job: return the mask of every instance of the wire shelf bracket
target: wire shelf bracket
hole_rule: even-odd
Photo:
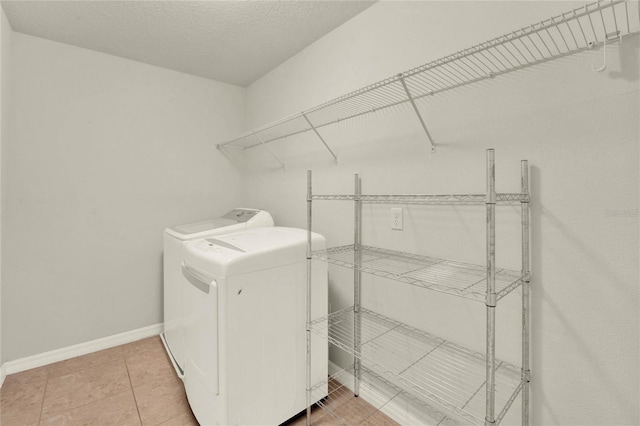
[[[275,154],[266,144],[262,139],[260,139],[260,143],[280,165],[283,170],[285,167],[285,165]]]
[[[436,150],[436,147],[432,137],[429,132],[424,121],[422,116],[417,106],[413,97],[410,92],[405,80],[402,74],[397,75],[406,93],[408,99],[427,137],[431,145],[431,151],[433,154]]]
[[[334,158],[334,162],[337,163],[337,157],[320,134],[316,128],[311,122],[307,116],[303,111],[301,114],[309,125],[332,156]]]

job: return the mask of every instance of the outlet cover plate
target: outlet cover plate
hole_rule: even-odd
[[[401,208],[391,208],[391,229],[394,230],[403,230],[403,209]]]

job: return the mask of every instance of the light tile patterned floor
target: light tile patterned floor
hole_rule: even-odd
[[[101,426],[151,425],[176,426],[198,425],[189,407],[182,382],[176,375],[158,336],[7,376],[0,390],[0,426],[66,425]],[[331,426],[341,424],[317,406],[312,413],[312,426]],[[366,420],[367,425],[397,425],[380,412]],[[363,405],[369,405],[360,398],[350,398],[343,403],[347,415],[350,410],[361,410]],[[285,426],[305,426],[306,417],[302,415],[287,422]]]
[[[189,407],[181,380],[176,375],[159,338],[154,337],[7,376],[0,392],[0,426],[62,425],[198,425]]]

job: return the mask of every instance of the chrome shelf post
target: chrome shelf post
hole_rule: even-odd
[[[361,179],[357,173],[355,176],[355,189],[354,218],[354,317],[354,393],[357,397],[360,393],[361,359],[361,275],[361,264],[362,260],[361,251],[361,229],[362,203],[359,198],[361,194]]]
[[[522,426],[528,426],[529,422],[529,417],[530,359],[530,328],[529,319],[530,303],[529,299],[530,285],[529,244],[529,184],[528,163],[526,159],[521,162],[521,193],[527,195],[521,203],[522,229],[522,274],[523,278],[522,291],[522,394]]]
[[[312,384],[311,371],[311,315],[312,267],[312,203],[312,171],[308,169],[307,174],[307,240],[306,263],[307,271],[306,280],[307,278],[306,287],[306,399],[307,403],[306,414],[306,426],[310,426],[312,398],[311,388]]]
[[[495,208],[496,202],[495,179],[495,165],[494,150],[490,148],[487,152],[487,169],[486,220],[487,281],[486,296],[486,372],[486,412],[485,425],[487,426],[495,424],[495,372],[496,368],[495,355],[495,310],[496,304],[495,281]]]

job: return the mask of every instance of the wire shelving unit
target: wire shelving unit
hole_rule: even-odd
[[[311,274],[313,260],[324,261],[354,270],[353,306],[319,318],[313,318],[307,312],[307,337],[309,346],[312,334],[323,336],[331,345],[353,356],[353,364],[344,372],[340,372],[321,387],[312,386],[309,375],[307,383],[308,404],[307,419],[310,423],[311,401],[318,400],[317,389],[326,389],[327,383],[344,393],[359,396],[364,372],[367,377],[372,375],[389,386],[392,400],[400,394],[415,401],[426,410],[442,410],[446,416],[442,424],[498,425],[519,394],[522,398],[522,425],[528,425],[530,368],[529,363],[529,205],[528,164],[524,159],[521,164],[521,192],[516,194],[498,194],[495,189],[495,152],[490,148],[487,152],[486,194],[463,195],[362,195],[359,175],[355,175],[355,190],[353,195],[314,195],[312,191],[312,174],[308,171],[307,194],[308,235],[311,235],[313,202],[319,200],[350,200],[354,202],[354,244],[312,252],[309,238],[307,253],[308,278]],[[478,265],[362,245],[362,206],[364,202],[387,204],[392,201],[410,200],[413,204],[442,205],[447,199],[452,205],[460,202],[486,206],[486,264]],[[487,311],[485,354],[477,352],[410,326],[363,307],[361,303],[362,273],[484,303]],[[495,318],[497,302],[518,287],[522,287],[522,363],[519,368],[495,358],[496,323]],[[509,205],[517,200],[521,206],[522,269],[518,271],[497,268],[495,255],[496,205]],[[363,418],[341,418],[342,424],[365,424],[372,414],[371,407]],[[340,419],[331,400],[334,393],[330,392],[328,399],[318,404]],[[308,345],[307,360],[310,366],[311,352]],[[307,282],[310,307],[310,277]]]
[[[332,158],[337,162],[337,157],[321,133],[325,127],[404,104],[410,105],[433,151],[436,145],[417,102],[428,97],[453,89],[587,50],[603,46],[606,59],[606,44],[621,43],[624,38],[640,33],[640,10],[637,2],[625,0],[600,0],[503,35],[388,78],[264,126],[217,145],[221,149],[247,149],[263,147],[284,167],[282,162],[269,147],[269,143],[312,131],[324,146]]]

